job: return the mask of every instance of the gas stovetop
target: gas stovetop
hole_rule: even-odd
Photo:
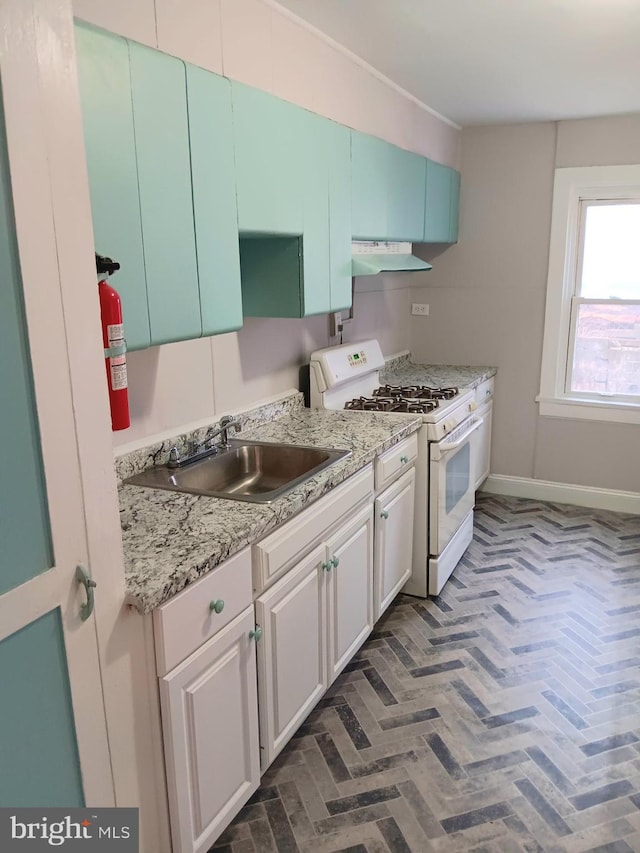
[[[327,409],[344,409],[355,411],[406,413],[420,415],[426,426],[430,440],[438,440],[452,431],[469,415],[475,406],[473,390],[452,387],[436,388],[419,384],[413,385],[381,384],[380,371],[386,365],[378,341],[370,340],[357,343],[322,349],[312,354],[310,364],[310,403],[312,407]]]
[[[432,412],[440,407],[442,401],[454,400],[459,394],[459,388],[435,388],[424,386],[399,386],[386,384],[374,389],[369,396],[361,396],[346,402],[344,408],[350,410],[395,412],[403,412],[419,414],[426,414]]]

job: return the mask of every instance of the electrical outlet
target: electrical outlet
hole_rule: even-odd
[[[429,305],[420,303],[412,303],[411,310],[412,315],[427,316],[429,315]]]

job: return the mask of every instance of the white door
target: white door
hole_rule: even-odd
[[[379,618],[410,576],[412,567],[415,482],[415,470],[413,467],[375,500],[375,619]]]
[[[329,606],[328,611],[329,641],[328,666],[328,684],[332,683],[373,629],[373,508],[369,506],[342,528],[328,541],[325,559],[327,568]]]
[[[72,32],[71,6],[66,0],[8,0],[0,5],[2,112],[0,119],[0,192],[1,198],[0,251],[0,441],[3,451],[0,496],[0,734],[0,806],[105,806],[115,804],[94,615],[80,618],[85,596],[75,577],[78,564],[88,565],[89,546],[79,458],[86,454],[74,415],[73,384],[68,342],[75,335],[65,327],[63,291],[73,283],[62,272],[66,254],[63,216],[58,216],[53,192],[55,156],[47,111],[55,110],[54,92],[72,99],[66,51],[72,50],[59,34]],[[90,375],[97,362],[96,357],[82,366]],[[91,231],[88,224],[75,239],[83,240]],[[67,114],[57,115],[58,127],[64,127]],[[85,262],[90,248],[90,238],[84,242]]]
[[[260,780],[255,642],[249,637],[254,625],[254,613],[252,605],[161,681],[160,686],[165,735],[165,749],[174,853],[200,853],[207,850],[256,789]]]
[[[260,711],[260,741],[262,770],[267,768],[326,690],[326,605],[324,560],[325,546],[319,545],[281,580],[256,600],[256,624],[263,629],[258,646],[258,676]]]

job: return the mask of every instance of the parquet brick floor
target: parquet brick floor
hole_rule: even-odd
[[[622,853],[640,850],[640,517],[480,493],[476,513],[474,541],[440,597],[426,601],[400,595],[345,672],[337,680],[263,778],[261,787],[212,849],[217,853],[389,853],[467,852]]]

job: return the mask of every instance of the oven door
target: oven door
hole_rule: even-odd
[[[440,441],[430,444],[429,553],[433,556],[440,555],[474,506],[475,492],[475,475],[474,471],[472,437],[482,424],[482,418],[471,416],[451,433]]]

